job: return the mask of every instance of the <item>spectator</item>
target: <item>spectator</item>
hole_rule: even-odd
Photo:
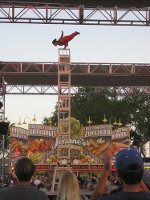
[[[62,177],[60,181],[58,189],[57,200],[80,200],[79,187],[78,179],[77,178],[73,173],[69,172],[65,172]]]
[[[80,172],[77,177],[79,184],[80,185],[83,181],[81,177],[80,176]]]
[[[37,188],[39,184],[40,186],[41,182],[37,177],[36,180],[35,179],[34,183],[36,186]]]
[[[140,154],[140,153],[133,149],[124,149],[117,153],[116,158],[115,167],[116,165],[117,172],[120,182],[122,182],[123,186],[123,191],[121,191],[111,195],[99,198],[99,200],[127,200],[131,199],[142,200],[148,200],[150,199],[150,195],[149,191],[141,179],[144,171],[143,164],[143,160]],[[108,164],[109,163],[110,164],[109,160],[107,163]]]
[[[17,177],[18,183],[19,184],[14,185],[11,187],[4,188],[0,190],[0,200],[34,200],[32,199],[41,200],[48,200],[48,198],[46,194],[42,191],[38,190],[38,189],[31,186],[31,179],[35,171],[35,167],[31,160],[27,158],[22,158],[18,160],[15,165],[15,173]]]
[[[46,193],[47,191],[43,183],[40,183],[37,188]]]

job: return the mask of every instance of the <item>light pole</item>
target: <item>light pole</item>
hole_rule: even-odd
[[[52,123],[51,116],[48,122],[49,126],[51,126],[53,122]]]
[[[89,119],[87,123],[89,124],[89,126],[90,128],[90,124],[93,122],[90,120],[90,116],[89,115]]]
[[[119,118],[119,122],[117,124],[116,117],[110,117],[109,122],[110,125],[111,123],[112,118],[114,120],[113,124],[114,126],[118,125],[119,127],[122,126],[121,119],[122,118]],[[104,115],[104,119],[102,120],[104,124],[108,121],[106,118],[105,113]]]
[[[33,120],[34,124],[37,120],[35,115],[34,113],[34,117],[31,121],[31,118],[27,116],[26,118],[25,116],[23,123],[21,123],[21,118],[19,116],[19,120],[18,124],[19,126],[22,125],[26,125],[27,124],[26,120],[29,120],[30,125]]]
[[[25,117],[24,120],[25,121],[21,124],[27,124],[26,120],[30,119],[29,120],[30,125],[31,123],[31,118],[29,117]]]
[[[4,173],[5,169],[3,168],[5,168],[4,161],[4,143],[5,137],[3,133],[2,138],[2,188],[4,184],[4,175],[5,177]]]

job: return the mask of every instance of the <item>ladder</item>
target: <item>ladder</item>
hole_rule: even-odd
[[[67,167],[67,164],[70,162],[70,139],[71,119],[71,75],[70,66],[71,62],[70,55],[70,49],[58,49],[58,54],[59,58],[58,65],[58,140],[57,153],[58,157],[57,157],[59,164],[60,162],[60,167],[55,167],[54,170],[53,181],[51,190],[54,192],[55,186],[59,182],[56,182],[56,175],[57,171],[64,171],[68,170],[71,171],[71,167]],[[66,165],[66,167],[61,167],[61,163],[62,159],[63,161],[65,160],[67,162],[62,165]],[[63,130],[62,126],[63,127],[65,128]]]
[[[56,180],[57,174],[57,172],[63,171],[62,172],[68,171],[72,172],[72,168],[70,167],[55,167],[54,172],[52,186],[51,191],[54,192],[56,188],[55,189],[55,185],[58,185],[59,183],[59,179],[58,181]]]

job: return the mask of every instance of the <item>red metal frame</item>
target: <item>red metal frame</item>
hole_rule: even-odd
[[[73,74],[77,73],[78,74],[83,74],[81,73],[88,74],[92,74],[111,75],[124,75],[143,76],[150,76],[150,63],[123,63],[97,63],[73,62],[75,63],[71,63],[71,73]],[[0,71],[2,75],[11,74],[20,73],[29,73],[34,75],[34,73],[48,73],[52,73],[57,75],[58,73],[58,63],[56,62],[51,62],[47,63],[41,62],[40,63],[36,62],[0,62]]]
[[[58,49],[59,56],[58,73],[58,128],[58,141],[64,139],[65,143],[63,144],[59,144],[58,142],[57,151],[58,149],[57,155],[58,153],[58,160],[60,160],[66,158],[68,163],[69,161],[70,163],[70,148],[71,148],[70,143],[70,139],[71,119],[71,75],[70,66],[71,62],[70,55],[70,49]],[[62,123],[66,123],[64,124],[68,125],[68,131],[64,132],[61,131],[60,128],[62,124]],[[61,155],[61,151],[62,151],[64,150],[66,151],[66,155]],[[67,90],[67,92],[65,95],[62,91]]]
[[[6,94],[5,89],[6,89],[4,80],[1,74],[0,75],[0,101],[1,101],[3,105],[1,109],[0,110],[0,121],[5,121],[5,92]]]
[[[0,23],[22,23],[45,24],[55,24],[88,25],[107,25],[132,26],[150,26],[150,7],[139,8],[131,7],[128,8],[110,7],[105,8],[100,5],[92,7],[82,5],[78,6],[72,5],[48,3],[28,2],[15,2],[0,1]]]
[[[109,88],[110,94],[123,95],[138,95],[141,90],[143,91],[143,95],[150,95],[150,83],[149,79],[150,75],[150,64],[126,63],[71,63],[70,67],[71,73],[72,84],[71,89],[71,94],[82,94],[82,87],[95,87],[95,91],[92,90],[89,94],[96,95],[105,95],[105,88]],[[17,62],[0,62],[0,72],[3,77],[7,83],[5,91],[5,94],[24,94],[57,95],[58,93],[57,81],[58,73],[58,63],[56,62],[45,63]],[[120,80],[125,79],[124,82],[117,82],[116,80],[122,81]],[[64,94],[67,91],[63,90]],[[135,79],[139,81],[134,82]],[[45,80],[47,77],[47,83]],[[25,80],[23,81],[23,76]],[[37,76],[39,78],[37,81]],[[22,82],[19,82],[20,79]]]

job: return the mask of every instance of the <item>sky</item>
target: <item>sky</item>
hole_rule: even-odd
[[[40,24],[42,25],[34,24],[4,24],[0,23],[0,61],[7,62],[13,61],[20,62],[58,62],[58,47],[54,47],[51,43],[53,39],[60,37],[62,29],[64,31],[64,35],[68,35],[75,31],[81,32],[80,34],[69,43],[69,47],[71,50],[71,62],[78,62],[121,63],[150,63],[150,58],[149,54],[150,50],[150,27],[140,26],[142,27],[114,26],[98,26],[94,25],[90,26],[77,25],[79,26],[71,25],[48,25]],[[6,95],[6,109],[5,116],[12,122],[18,124],[19,117],[23,123],[24,117],[29,124],[35,114],[37,119],[37,123],[42,123],[44,117],[50,117],[54,111],[58,96],[44,95]]]

